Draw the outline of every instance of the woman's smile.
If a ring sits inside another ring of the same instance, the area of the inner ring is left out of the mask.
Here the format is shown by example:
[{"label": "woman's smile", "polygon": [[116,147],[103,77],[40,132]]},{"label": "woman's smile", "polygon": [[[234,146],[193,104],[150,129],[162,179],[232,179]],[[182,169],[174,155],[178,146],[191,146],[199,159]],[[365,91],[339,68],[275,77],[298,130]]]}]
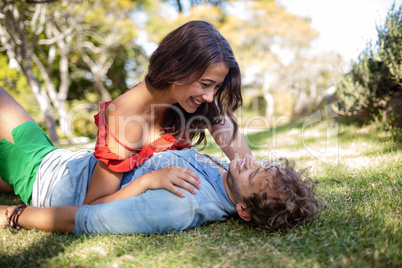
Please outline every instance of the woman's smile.
[{"label": "woman's smile", "polygon": [[203,102],[204,101],[199,101],[197,100],[193,97],[190,98],[191,100],[195,105],[195,106],[199,107]]}]

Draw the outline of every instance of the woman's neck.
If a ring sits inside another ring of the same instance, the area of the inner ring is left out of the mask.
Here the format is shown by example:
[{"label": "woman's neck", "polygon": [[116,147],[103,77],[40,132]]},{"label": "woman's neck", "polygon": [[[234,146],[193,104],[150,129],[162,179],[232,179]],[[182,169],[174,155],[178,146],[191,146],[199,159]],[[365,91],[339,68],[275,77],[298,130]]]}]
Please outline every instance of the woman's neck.
[{"label": "woman's neck", "polygon": [[142,109],[146,114],[154,116],[155,120],[161,120],[163,117],[163,115],[167,108],[174,103],[171,98],[169,93],[169,89],[158,90],[151,87],[146,84],[144,80],[138,86],[138,97],[143,97],[143,105]]}]

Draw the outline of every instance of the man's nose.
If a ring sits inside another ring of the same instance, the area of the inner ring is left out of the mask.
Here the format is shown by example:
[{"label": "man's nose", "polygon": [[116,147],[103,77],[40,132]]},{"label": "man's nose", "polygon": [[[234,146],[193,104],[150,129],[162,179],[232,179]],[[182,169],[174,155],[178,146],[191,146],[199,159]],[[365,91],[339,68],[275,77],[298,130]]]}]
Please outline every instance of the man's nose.
[{"label": "man's nose", "polygon": [[254,158],[251,154],[247,154],[246,159],[248,169],[249,168],[256,168],[260,166],[260,162]]}]

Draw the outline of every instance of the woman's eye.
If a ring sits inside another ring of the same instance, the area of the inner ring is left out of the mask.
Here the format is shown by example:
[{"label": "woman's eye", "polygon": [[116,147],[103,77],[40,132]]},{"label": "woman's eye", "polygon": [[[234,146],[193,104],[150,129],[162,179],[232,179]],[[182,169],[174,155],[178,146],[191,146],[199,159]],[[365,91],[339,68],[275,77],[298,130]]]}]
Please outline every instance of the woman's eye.
[{"label": "woman's eye", "polygon": [[201,83],[201,85],[203,88],[207,88],[211,85],[207,84]]}]

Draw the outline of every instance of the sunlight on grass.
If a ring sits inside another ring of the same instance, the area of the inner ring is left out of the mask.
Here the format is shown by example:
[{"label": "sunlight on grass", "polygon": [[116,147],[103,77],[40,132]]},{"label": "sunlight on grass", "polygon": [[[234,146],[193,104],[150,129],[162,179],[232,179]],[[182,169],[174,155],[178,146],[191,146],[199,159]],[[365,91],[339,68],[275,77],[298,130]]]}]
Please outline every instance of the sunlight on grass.
[{"label": "sunlight on grass", "polygon": [[[401,212],[402,202],[402,160],[400,143],[391,139],[389,133],[374,131],[372,125],[361,129],[353,126],[339,126],[339,151],[329,151],[325,162],[311,155],[303,145],[303,140],[312,148],[321,148],[325,146],[326,134],[325,125],[318,124],[304,132],[304,137],[301,136],[302,130],[294,126],[283,126],[275,132],[277,143],[273,146],[273,132],[252,133],[250,137],[255,143],[270,145],[263,148],[252,150],[257,158],[265,157],[282,156],[295,160],[298,168],[310,167],[310,174],[319,182],[317,186],[317,196],[324,204],[324,208],[317,218],[310,223],[293,229],[268,232],[250,227],[237,218],[202,226],[185,232],[160,235],[104,236],[74,236],[22,230],[14,236],[5,229],[0,230],[0,266],[84,267],[281,267],[402,267],[401,253],[402,243]],[[21,199],[6,195],[0,195],[0,203],[18,204]],[[215,147],[209,145],[205,151],[223,159],[223,154]],[[339,161],[334,165],[337,156]]]}]

